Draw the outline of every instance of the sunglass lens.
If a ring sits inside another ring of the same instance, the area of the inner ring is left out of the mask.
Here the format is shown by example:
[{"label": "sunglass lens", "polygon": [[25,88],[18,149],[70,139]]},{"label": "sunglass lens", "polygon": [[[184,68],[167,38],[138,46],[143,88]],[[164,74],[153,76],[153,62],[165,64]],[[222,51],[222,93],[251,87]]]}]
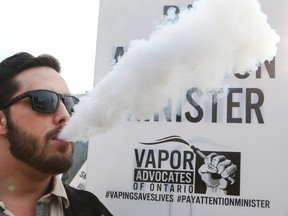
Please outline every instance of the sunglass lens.
[{"label": "sunglass lens", "polygon": [[64,102],[67,110],[69,114],[72,114],[74,111],[73,107],[79,102],[79,99],[73,96],[65,96]]},{"label": "sunglass lens", "polygon": [[39,91],[33,92],[32,97],[32,105],[34,110],[41,112],[50,113],[55,111],[58,105],[59,99],[58,95],[56,93],[48,91],[46,91],[42,90],[44,91]]}]

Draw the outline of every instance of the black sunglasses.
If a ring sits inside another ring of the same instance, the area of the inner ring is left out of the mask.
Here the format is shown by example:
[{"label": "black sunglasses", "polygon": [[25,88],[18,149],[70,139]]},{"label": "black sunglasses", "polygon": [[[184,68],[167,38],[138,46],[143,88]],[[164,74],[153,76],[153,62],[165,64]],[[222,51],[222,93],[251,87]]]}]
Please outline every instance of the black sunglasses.
[{"label": "black sunglasses", "polygon": [[55,112],[59,104],[59,100],[61,100],[64,104],[69,114],[72,115],[74,111],[73,106],[79,102],[79,100],[77,97],[68,95],[64,95],[48,90],[30,90],[12,98],[0,108],[0,110],[4,109],[25,98],[28,97],[31,99],[31,105],[33,109],[34,110],[38,112],[45,113],[51,113]]}]

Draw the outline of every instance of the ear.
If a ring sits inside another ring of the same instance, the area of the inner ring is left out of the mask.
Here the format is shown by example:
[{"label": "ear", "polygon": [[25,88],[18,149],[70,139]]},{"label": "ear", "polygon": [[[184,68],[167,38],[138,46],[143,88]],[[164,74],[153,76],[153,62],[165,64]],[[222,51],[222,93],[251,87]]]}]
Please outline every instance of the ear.
[{"label": "ear", "polygon": [[5,115],[2,110],[1,112],[0,110],[0,135],[8,134],[7,133],[7,120]]}]

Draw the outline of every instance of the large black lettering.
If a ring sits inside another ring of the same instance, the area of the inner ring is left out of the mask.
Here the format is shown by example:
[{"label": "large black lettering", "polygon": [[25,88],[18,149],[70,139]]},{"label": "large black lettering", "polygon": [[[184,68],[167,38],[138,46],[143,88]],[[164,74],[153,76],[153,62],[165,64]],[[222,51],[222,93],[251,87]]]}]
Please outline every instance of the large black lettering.
[{"label": "large black lettering", "polygon": [[170,167],[173,169],[179,169],[181,165],[181,155],[179,151],[175,150],[174,149],[171,153],[170,163]]},{"label": "large black lettering", "polygon": [[156,168],[156,163],[154,153],[154,151],[150,149],[148,152],[147,156],[146,165],[145,163],[145,168],[146,168],[150,165],[152,165],[153,168]]},{"label": "large black lettering", "polygon": [[145,149],[143,149],[141,150],[141,154],[139,158],[139,156],[138,149],[134,149],[135,154],[136,162],[137,167],[141,167],[142,166],[143,158],[144,160]]},{"label": "large black lettering", "polygon": [[[254,110],[258,121],[258,123],[264,123],[263,117],[260,109],[264,102],[264,95],[262,91],[260,89],[256,88],[247,88],[246,93],[246,123],[251,123],[251,114],[252,110]],[[257,95],[258,99],[259,100],[255,103],[252,103],[252,95]]]},{"label": "large black lettering", "polygon": [[180,12],[180,10],[177,6],[173,5],[165,5],[163,8],[163,15],[166,16],[168,15],[169,10],[174,9],[175,10],[175,14],[179,14]]},{"label": "large black lettering", "polygon": [[[246,72],[243,74],[237,73],[233,75],[239,79],[245,79],[250,76],[250,73]],[[258,69],[259,71],[259,68]]]},{"label": "large black lettering", "polygon": [[185,171],[187,168],[187,164],[190,170],[193,170],[193,164],[192,160],[194,159],[194,155],[192,151],[184,151],[184,155],[183,168]]},{"label": "large black lettering", "polygon": [[[270,78],[275,78],[275,56],[271,62],[270,60],[270,62],[266,60],[264,63],[264,65],[267,71]],[[238,73],[234,74],[235,77],[239,79],[245,79],[249,77],[250,75],[250,73],[246,72],[243,74]],[[257,70],[256,73],[256,78],[259,79],[262,77],[262,72],[261,65],[260,65]]]},{"label": "large black lettering", "polygon": [[115,63],[117,63],[119,58],[120,57],[124,55],[124,47],[120,46],[122,47],[117,47],[115,52],[114,57]]},{"label": "large black lettering", "polygon": [[222,88],[220,89],[214,89],[209,92],[212,93],[212,119],[211,118],[212,123],[216,123],[217,121],[218,105],[218,95],[219,93],[223,93],[223,89]]},{"label": "large black lettering", "polygon": [[228,89],[227,102],[227,123],[242,123],[242,118],[233,118],[233,108],[240,107],[240,102],[237,102],[233,101],[233,94],[238,93],[242,93],[242,88],[230,88]]},{"label": "large black lettering", "polygon": [[[178,6],[174,5],[165,5],[163,8],[163,15],[166,16],[168,15],[169,11],[169,10],[173,9],[175,10],[175,14],[179,14],[180,12],[180,10]],[[193,6],[194,5],[190,4],[186,7],[189,9],[193,7]]]},{"label": "large black lettering", "polygon": [[[266,69],[270,78],[275,78],[275,56],[271,62],[270,60],[270,62],[266,60],[264,63]],[[256,72],[256,78],[261,78],[262,71],[260,66]]]},{"label": "large black lettering", "polygon": [[[167,105],[168,106],[166,106],[162,109],[163,111],[164,116],[166,121],[169,122],[173,121],[172,120],[172,101],[170,100],[168,100]],[[158,122],[160,117],[160,114],[159,113],[155,113],[154,116],[154,122]]]},{"label": "large black lettering", "polygon": [[159,154],[158,163],[158,168],[161,168],[161,165],[163,161],[167,161],[169,157],[169,155],[168,151],[164,150],[159,150],[158,156]]},{"label": "large black lettering", "polygon": [[204,114],[203,110],[197,102],[193,99],[192,95],[195,93],[199,96],[202,96],[203,94],[203,92],[198,88],[192,88],[187,91],[186,96],[187,101],[193,106],[198,113],[199,114],[195,117],[194,117],[189,113],[191,112],[187,112],[186,111],[185,116],[188,121],[196,123],[196,122],[200,122],[202,119]]}]

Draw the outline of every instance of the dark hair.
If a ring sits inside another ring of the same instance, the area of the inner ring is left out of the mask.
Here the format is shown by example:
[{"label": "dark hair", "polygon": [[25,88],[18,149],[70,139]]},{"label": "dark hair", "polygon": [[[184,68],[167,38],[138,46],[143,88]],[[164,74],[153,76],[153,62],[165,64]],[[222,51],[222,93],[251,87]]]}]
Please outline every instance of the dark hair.
[{"label": "dark hair", "polygon": [[61,68],[58,60],[52,56],[47,54],[39,55],[41,56],[36,57],[26,52],[21,52],[13,55],[3,60],[0,64],[0,107],[16,93],[19,89],[19,84],[14,79],[15,76],[25,70],[31,68],[44,66],[49,67],[55,70],[59,73]]}]

